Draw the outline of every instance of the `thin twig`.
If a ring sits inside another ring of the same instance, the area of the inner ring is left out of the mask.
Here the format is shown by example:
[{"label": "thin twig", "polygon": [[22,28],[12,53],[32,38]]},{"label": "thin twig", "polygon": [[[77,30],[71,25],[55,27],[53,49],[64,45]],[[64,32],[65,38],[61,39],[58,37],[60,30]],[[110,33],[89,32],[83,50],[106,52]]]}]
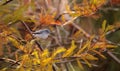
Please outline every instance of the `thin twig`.
[{"label": "thin twig", "polygon": [[113,53],[108,50],[107,49],[107,54],[113,59],[115,59],[113,60],[120,64],[120,59],[117,58]]},{"label": "thin twig", "polygon": [[[32,32],[25,22],[23,21],[20,22],[26,27],[26,28],[32,37],[34,40],[35,38],[32,33]],[[35,41],[35,42],[38,46],[41,51],[43,51],[43,49],[41,45],[38,41]]]},{"label": "thin twig", "polygon": [[21,65],[19,64],[21,63],[12,59],[6,58],[0,58],[0,61],[11,62],[15,64]]},{"label": "thin twig", "polygon": [[76,71],[75,70],[71,62],[68,62],[69,66],[71,67],[72,71]]},{"label": "thin twig", "polygon": [[59,28],[57,25],[56,27],[58,39],[61,44],[62,40]]},{"label": "thin twig", "polygon": [[[56,62],[56,64],[66,63],[71,62],[72,62],[76,61],[75,57],[74,59],[65,61],[60,62]],[[99,66],[95,64],[91,64],[92,66],[97,67]],[[81,61],[82,64],[88,64],[85,62]]]},{"label": "thin twig", "polygon": [[[58,43],[58,45],[59,43],[61,47],[62,45],[61,46],[62,41],[60,31],[58,27],[59,26],[56,26],[57,36],[58,41],[57,39]],[[67,69],[69,68],[65,65],[67,64],[60,64],[63,71],[65,69],[68,71]],[[61,54],[58,56],[61,57]],[[62,61],[61,59],[60,61]],[[65,68],[64,69],[64,67],[65,67]]]},{"label": "thin twig", "polygon": [[14,0],[7,0],[6,2],[2,4],[2,6],[7,4],[13,1]]},{"label": "thin twig", "polygon": [[118,31],[120,31],[120,27],[117,28],[107,32],[106,35],[108,35]]},{"label": "thin twig", "polygon": [[62,25],[62,27],[71,23],[76,19],[79,17],[75,17],[70,20],[66,22]]},{"label": "thin twig", "polygon": [[79,26],[74,23],[72,23],[73,26],[79,30],[88,38],[90,38],[90,34],[89,34]]},{"label": "thin twig", "polygon": [[48,10],[50,6],[49,7],[48,0],[44,0],[45,5]]},{"label": "thin twig", "polygon": [[61,46],[61,45],[58,40],[56,36],[52,36],[53,39],[55,40],[56,44],[53,44],[48,47],[50,48],[56,46]]},{"label": "thin twig", "polygon": [[[8,58],[0,58],[0,61],[5,61],[6,62],[13,63],[8,66],[9,67],[17,64],[20,65],[20,60],[18,61]],[[24,68],[27,68],[25,67],[27,66],[23,65]]]}]

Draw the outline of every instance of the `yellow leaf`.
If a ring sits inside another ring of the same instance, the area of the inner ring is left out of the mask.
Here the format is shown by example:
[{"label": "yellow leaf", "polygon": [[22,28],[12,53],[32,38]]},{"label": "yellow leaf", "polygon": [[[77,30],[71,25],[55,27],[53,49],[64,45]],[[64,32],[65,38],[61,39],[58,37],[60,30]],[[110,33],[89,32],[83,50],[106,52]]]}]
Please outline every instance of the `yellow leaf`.
[{"label": "yellow leaf", "polygon": [[16,70],[18,71],[24,71],[26,70],[22,67],[21,67]]},{"label": "yellow leaf", "polygon": [[81,63],[79,59],[76,59],[79,67],[80,67],[81,71],[84,71],[83,65]]},{"label": "yellow leaf", "polygon": [[97,0],[90,0],[91,5],[92,4],[96,4],[97,2]]},{"label": "yellow leaf", "polygon": [[103,58],[106,59],[106,57],[102,54],[99,52],[95,50],[91,50]]},{"label": "yellow leaf", "polygon": [[35,49],[32,54],[34,56],[36,56],[34,57],[38,59],[39,58],[38,53]]},{"label": "yellow leaf", "polygon": [[97,42],[92,49],[103,48],[116,48],[117,46],[105,43],[106,42]]},{"label": "yellow leaf", "polygon": [[69,14],[71,11],[69,6],[67,5],[66,4],[66,9]]},{"label": "yellow leaf", "polygon": [[52,58],[56,56],[58,54],[67,50],[63,47],[58,47],[52,55]]},{"label": "yellow leaf", "polygon": [[26,52],[28,51],[24,50],[25,47],[21,45],[18,47],[18,48],[23,51]]},{"label": "yellow leaf", "polygon": [[88,49],[89,44],[90,46],[90,41],[86,42],[86,44],[76,53],[78,54],[82,53],[87,47]]},{"label": "yellow leaf", "polygon": [[32,60],[34,65],[36,65],[40,64],[40,59],[35,58],[33,59]]},{"label": "yellow leaf", "polygon": [[22,56],[22,61],[20,65],[21,68],[29,59],[29,56],[30,55],[26,54]]},{"label": "yellow leaf", "polygon": [[51,63],[52,62],[52,58],[47,58],[43,60],[42,60],[41,64],[42,66],[46,66],[46,65]]},{"label": "yellow leaf", "polygon": [[98,60],[98,58],[92,55],[87,53],[84,58],[88,60]]},{"label": "yellow leaf", "polygon": [[97,42],[93,47],[93,49],[102,48],[106,48],[106,44],[103,42]]},{"label": "yellow leaf", "polygon": [[105,19],[102,24],[102,31],[104,31],[105,33],[107,22]]},{"label": "yellow leaf", "polygon": [[4,68],[2,68],[1,71],[5,71],[9,68],[6,67]]},{"label": "yellow leaf", "polygon": [[107,25],[106,32],[115,28],[114,27],[113,25],[109,25],[108,27]]},{"label": "yellow leaf", "polygon": [[50,54],[49,53],[48,49],[45,49],[41,55],[41,57],[46,57]]},{"label": "yellow leaf", "polygon": [[20,45],[19,48],[19,49],[24,50],[24,46]]},{"label": "yellow leaf", "polygon": [[72,43],[70,44],[72,44],[70,48],[67,50],[66,51],[63,55],[63,57],[67,57],[71,55],[72,55],[73,52],[77,46],[76,46],[74,41],[72,41]]},{"label": "yellow leaf", "polygon": [[73,37],[78,38],[80,36],[81,32],[81,30],[77,31],[73,36]]},{"label": "yellow leaf", "polygon": [[20,36],[20,32],[14,27],[15,28],[11,27],[10,30],[11,31],[16,34],[18,35],[16,36]]},{"label": "yellow leaf", "polygon": [[12,42],[15,47],[18,47],[20,45],[17,40],[11,37],[7,37],[8,40]]},{"label": "yellow leaf", "polygon": [[88,61],[89,60],[87,60],[83,57],[81,57],[89,67],[93,67],[92,66]]},{"label": "yellow leaf", "polygon": [[55,20],[53,15],[47,14],[46,15],[40,14],[40,21],[41,25],[62,25],[60,21],[59,20]]},{"label": "yellow leaf", "polygon": [[44,70],[47,71],[48,71],[49,68],[49,71],[53,71],[53,67],[52,64],[48,64],[48,69]]},{"label": "yellow leaf", "polygon": [[105,46],[108,48],[116,48],[118,46],[114,45],[111,45],[109,44]]}]

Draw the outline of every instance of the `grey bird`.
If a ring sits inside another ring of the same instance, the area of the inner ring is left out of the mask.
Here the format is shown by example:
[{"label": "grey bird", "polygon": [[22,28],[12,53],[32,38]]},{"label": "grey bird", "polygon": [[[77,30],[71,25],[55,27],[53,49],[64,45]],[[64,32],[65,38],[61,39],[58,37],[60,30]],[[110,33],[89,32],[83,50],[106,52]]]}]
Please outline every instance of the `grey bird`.
[{"label": "grey bird", "polygon": [[42,29],[38,30],[34,32],[32,32],[33,36],[38,38],[47,39],[50,34],[50,30],[48,29]]}]

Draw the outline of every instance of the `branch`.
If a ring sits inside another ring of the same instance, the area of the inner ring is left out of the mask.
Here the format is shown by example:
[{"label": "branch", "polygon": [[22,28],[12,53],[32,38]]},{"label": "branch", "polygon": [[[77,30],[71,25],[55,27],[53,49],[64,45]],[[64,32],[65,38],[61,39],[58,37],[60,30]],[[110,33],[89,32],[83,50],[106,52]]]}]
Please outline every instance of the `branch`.
[{"label": "branch", "polygon": [[[26,28],[28,32],[29,32],[33,39],[35,39],[35,38],[32,33],[32,32],[29,27],[28,27],[24,21],[20,21]],[[41,45],[38,41],[35,41],[35,42],[38,46],[41,51],[43,51],[43,49]]]},{"label": "branch", "polygon": [[106,35],[107,35],[111,34],[120,30],[120,27],[117,28],[107,32]]},{"label": "branch", "polygon": [[[74,58],[73,59],[65,61],[56,62],[56,64],[67,63],[72,62],[77,60]],[[97,67],[99,66],[95,64],[91,64],[92,66]],[[88,64],[85,62],[81,61],[82,64]]]},{"label": "branch", "polygon": [[76,19],[79,17],[75,17],[70,20],[66,22],[62,25],[62,27],[71,23]]},{"label": "branch", "polygon": [[16,64],[20,65],[20,62],[16,61],[12,59],[6,58],[0,58],[0,61],[10,62],[14,63],[11,65]]},{"label": "branch", "polygon": [[111,52],[107,50],[107,54],[115,61],[119,64],[120,64],[120,59],[119,59]]},{"label": "branch", "polygon": [[[114,60],[119,64],[120,64],[120,59],[119,59],[111,52],[107,50],[107,52],[106,53]],[[85,36],[89,38],[91,35],[86,32],[80,27],[73,23],[72,25],[76,26],[75,27],[83,32],[84,35],[85,33]],[[106,34],[106,35],[110,34],[114,32],[116,32],[120,30],[120,28],[117,28],[117,29],[110,31],[107,33]],[[99,39],[96,38],[92,40],[94,41],[92,42],[95,42]],[[112,41],[111,43],[113,44]],[[108,41],[107,40],[107,42],[108,42]]]},{"label": "branch", "polygon": [[79,30],[88,38],[90,38],[91,35],[89,34],[83,29],[79,26],[74,23],[72,23],[73,26]]},{"label": "branch", "polygon": [[7,4],[13,1],[14,0],[7,0],[6,2],[2,4],[2,6]]},{"label": "branch", "polygon": [[90,37],[90,34],[89,34],[83,29],[79,26],[72,22],[74,21],[74,20],[78,18],[79,17],[75,17],[70,20],[66,22],[61,26],[63,27],[64,26],[72,23],[73,26],[79,30],[88,38]]},{"label": "branch", "polygon": [[[64,24],[63,25],[63,26],[68,24],[72,22],[72,23],[73,26],[79,30],[81,30],[82,33],[88,38],[90,38],[92,36],[84,30],[79,26],[74,23],[73,22],[77,17],[76,17],[74,18],[73,19],[69,21]],[[110,52],[107,51],[106,53],[114,60],[119,64],[120,64],[120,59],[119,59],[113,54],[109,51]],[[106,35],[110,34],[114,32],[116,32],[120,30],[120,26],[119,28],[113,30],[106,33]],[[98,38],[94,38],[96,39],[93,39],[93,43],[94,42],[98,41]],[[108,43],[115,44],[113,43],[109,41],[110,42],[107,41]]]},{"label": "branch", "polygon": [[61,46],[62,40],[62,39],[60,31],[58,26],[56,26],[56,31],[59,43]]}]

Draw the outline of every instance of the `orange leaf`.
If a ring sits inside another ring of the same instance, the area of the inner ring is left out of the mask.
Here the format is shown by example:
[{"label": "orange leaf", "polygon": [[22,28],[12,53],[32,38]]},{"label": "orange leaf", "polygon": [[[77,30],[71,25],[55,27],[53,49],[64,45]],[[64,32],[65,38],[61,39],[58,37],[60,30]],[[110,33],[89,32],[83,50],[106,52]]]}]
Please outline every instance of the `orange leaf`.
[{"label": "orange leaf", "polygon": [[41,25],[47,25],[45,26],[50,25],[61,25],[61,22],[59,20],[55,20],[53,15],[49,15],[49,14],[44,15],[40,14],[40,21]]}]

